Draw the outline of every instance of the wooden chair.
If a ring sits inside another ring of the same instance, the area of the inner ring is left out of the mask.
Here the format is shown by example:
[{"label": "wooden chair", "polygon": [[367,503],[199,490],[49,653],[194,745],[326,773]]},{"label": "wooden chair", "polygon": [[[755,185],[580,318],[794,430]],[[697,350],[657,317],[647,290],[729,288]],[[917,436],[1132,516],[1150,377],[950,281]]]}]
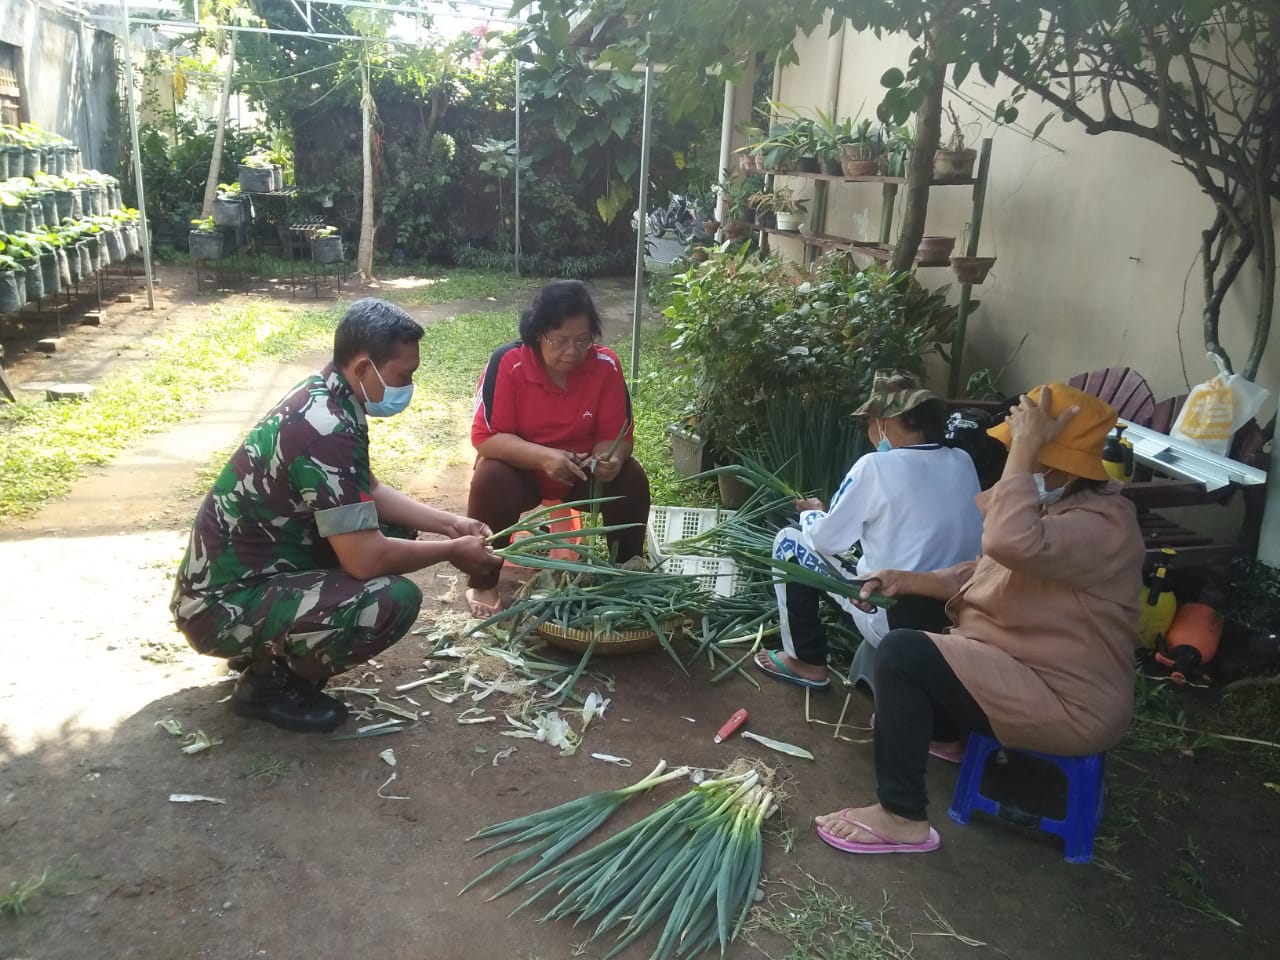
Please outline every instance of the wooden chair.
[{"label": "wooden chair", "polygon": [[[1119,367],[1096,370],[1074,376],[1068,381],[1069,385],[1104,400],[1115,408],[1120,417],[1142,426],[1152,426],[1152,416],[1156,407],[1153,394],[1144,377],[1129,367]],[[1168,433],[1167,427],[1157,428]]]}]

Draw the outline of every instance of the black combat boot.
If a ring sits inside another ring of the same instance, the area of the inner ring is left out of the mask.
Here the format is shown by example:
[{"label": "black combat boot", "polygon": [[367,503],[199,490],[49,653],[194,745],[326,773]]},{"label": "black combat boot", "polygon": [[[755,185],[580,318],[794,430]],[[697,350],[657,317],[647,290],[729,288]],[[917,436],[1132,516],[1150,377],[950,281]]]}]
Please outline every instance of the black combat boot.
[{"label": "black combat boot", "polygon": [[259,661],[247,667],[236,681],[230,703],[232,711],[242,717],[261,720],[293,732],[329,732],[341,724],[348,714],[345,705],[320,691],[324,683],[316,684],[301,678],[277,661]]}]

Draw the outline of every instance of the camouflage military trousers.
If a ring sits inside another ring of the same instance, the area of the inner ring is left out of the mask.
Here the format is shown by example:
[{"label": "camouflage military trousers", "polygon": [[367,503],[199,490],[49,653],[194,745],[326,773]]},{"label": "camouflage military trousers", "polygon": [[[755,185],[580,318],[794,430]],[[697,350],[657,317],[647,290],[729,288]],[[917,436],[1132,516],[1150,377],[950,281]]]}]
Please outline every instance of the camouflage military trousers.
[{"label": "camouflage military trousers", "polygon": [[[306,679],[320,681],[368,660],[402,638],[415,621],[423,598],[420,589],[404,576],[383,576],[359,581],[339,569],[280,574],[258,586],[232,592],[214,600],[190,617],[177,616],[178,626],[192,647],[202,654],[226,658],[243,654],[270,655],[284,658],[293,671]],[[190,602],[190,598],[175,598],[175,609]]]}]

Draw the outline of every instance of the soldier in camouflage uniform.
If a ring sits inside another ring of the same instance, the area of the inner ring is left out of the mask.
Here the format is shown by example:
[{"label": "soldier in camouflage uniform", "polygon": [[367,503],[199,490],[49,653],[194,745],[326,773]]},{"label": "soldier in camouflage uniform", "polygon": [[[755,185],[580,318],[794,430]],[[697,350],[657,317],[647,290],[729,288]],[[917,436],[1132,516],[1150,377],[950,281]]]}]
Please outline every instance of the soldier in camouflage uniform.
[{"label": "soldier in camouflage uniform", "polygon": [[[491,532],[483,523],[430,507],[377,481],[370,470],[367,416],[388,416],[403,410],[410,400],[423,329],[399,308],[376,298],[353,303],[336,328],[333,362],[317,375],[307,378],[261,419],[224,468],[200,508],[178,576],[171,608],[178,626],[196,651],[227,659],[242,670],[230,702],[234,712],[296,731],[328,731],[345,719],[345,706],[321,691],[328,678],[370,658],[400,639],[414,622],[422,599],[418,587],[402,575],[447,559],[468,574],[482,573],[498,564],[484,538]],[[446,540],[416,540],[418,530],[446,535]],[[385,535],[391,524],[407,532],[408,538]]]}]

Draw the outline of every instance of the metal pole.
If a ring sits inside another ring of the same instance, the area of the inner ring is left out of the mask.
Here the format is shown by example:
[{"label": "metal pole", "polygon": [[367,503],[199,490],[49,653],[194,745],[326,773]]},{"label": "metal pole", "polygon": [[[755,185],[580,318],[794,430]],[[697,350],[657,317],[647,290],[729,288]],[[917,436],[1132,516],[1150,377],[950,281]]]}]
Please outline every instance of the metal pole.
[{"label": "metal pole", "polygon": [[514,261],[515,275],[520,276],[521,240],[520,236],[521,228],[520,191],[521,123],[521,62],[517,59],[515,65],[515,158],[514,181]]},{"label": "metal pole", "polygon": [[[982,142],[978,163],[978,170],[974,187],[970,231],[965,255],[971,257],[976,256],[985,200],[985,193],[989,169],[992,138],[985,138]],[[959,396],[961,371],[968,315],[970,311],[972,284],[966,283],[961,286],[961,296],[956,317],[950,361],[949,396],[955,398]]]},{"label": "metal pole", "polygon": [[[733,81],[726,81],[725,86],[722,113],[722,122],[719,155],[720,181],[717,185],[718,200],[716,211],[716,217],[722,224],[727,221],[731,212],[728,205],[728,195],[724,187],[732,174],[732,147],[735,87]],[[718,235],[723,238],[723,226]]]},{"label": "metal pole", "polygon": [[638,377],[640,346],[641,302],[643,285],[644,261],[647,237],[647,213],[651,120],[652,91],[654,80],[654,67],[651,61],[646,64],[644,89],[639,199],[638,205],[637,246],[634,281],[631,363],[631,377],[634,382]]},{"label": "metal pole", "polygon": [[121,17],[123,28],[122,44],[124,52],[126,80],[126,97],[129,115],[139,216],[139,227],[146,282],[148,309],[154,309],[154,295],[150,240],[146,209],[136,106],[134,100],[134,78],[128,10],[128,0],[121,0]]}]

